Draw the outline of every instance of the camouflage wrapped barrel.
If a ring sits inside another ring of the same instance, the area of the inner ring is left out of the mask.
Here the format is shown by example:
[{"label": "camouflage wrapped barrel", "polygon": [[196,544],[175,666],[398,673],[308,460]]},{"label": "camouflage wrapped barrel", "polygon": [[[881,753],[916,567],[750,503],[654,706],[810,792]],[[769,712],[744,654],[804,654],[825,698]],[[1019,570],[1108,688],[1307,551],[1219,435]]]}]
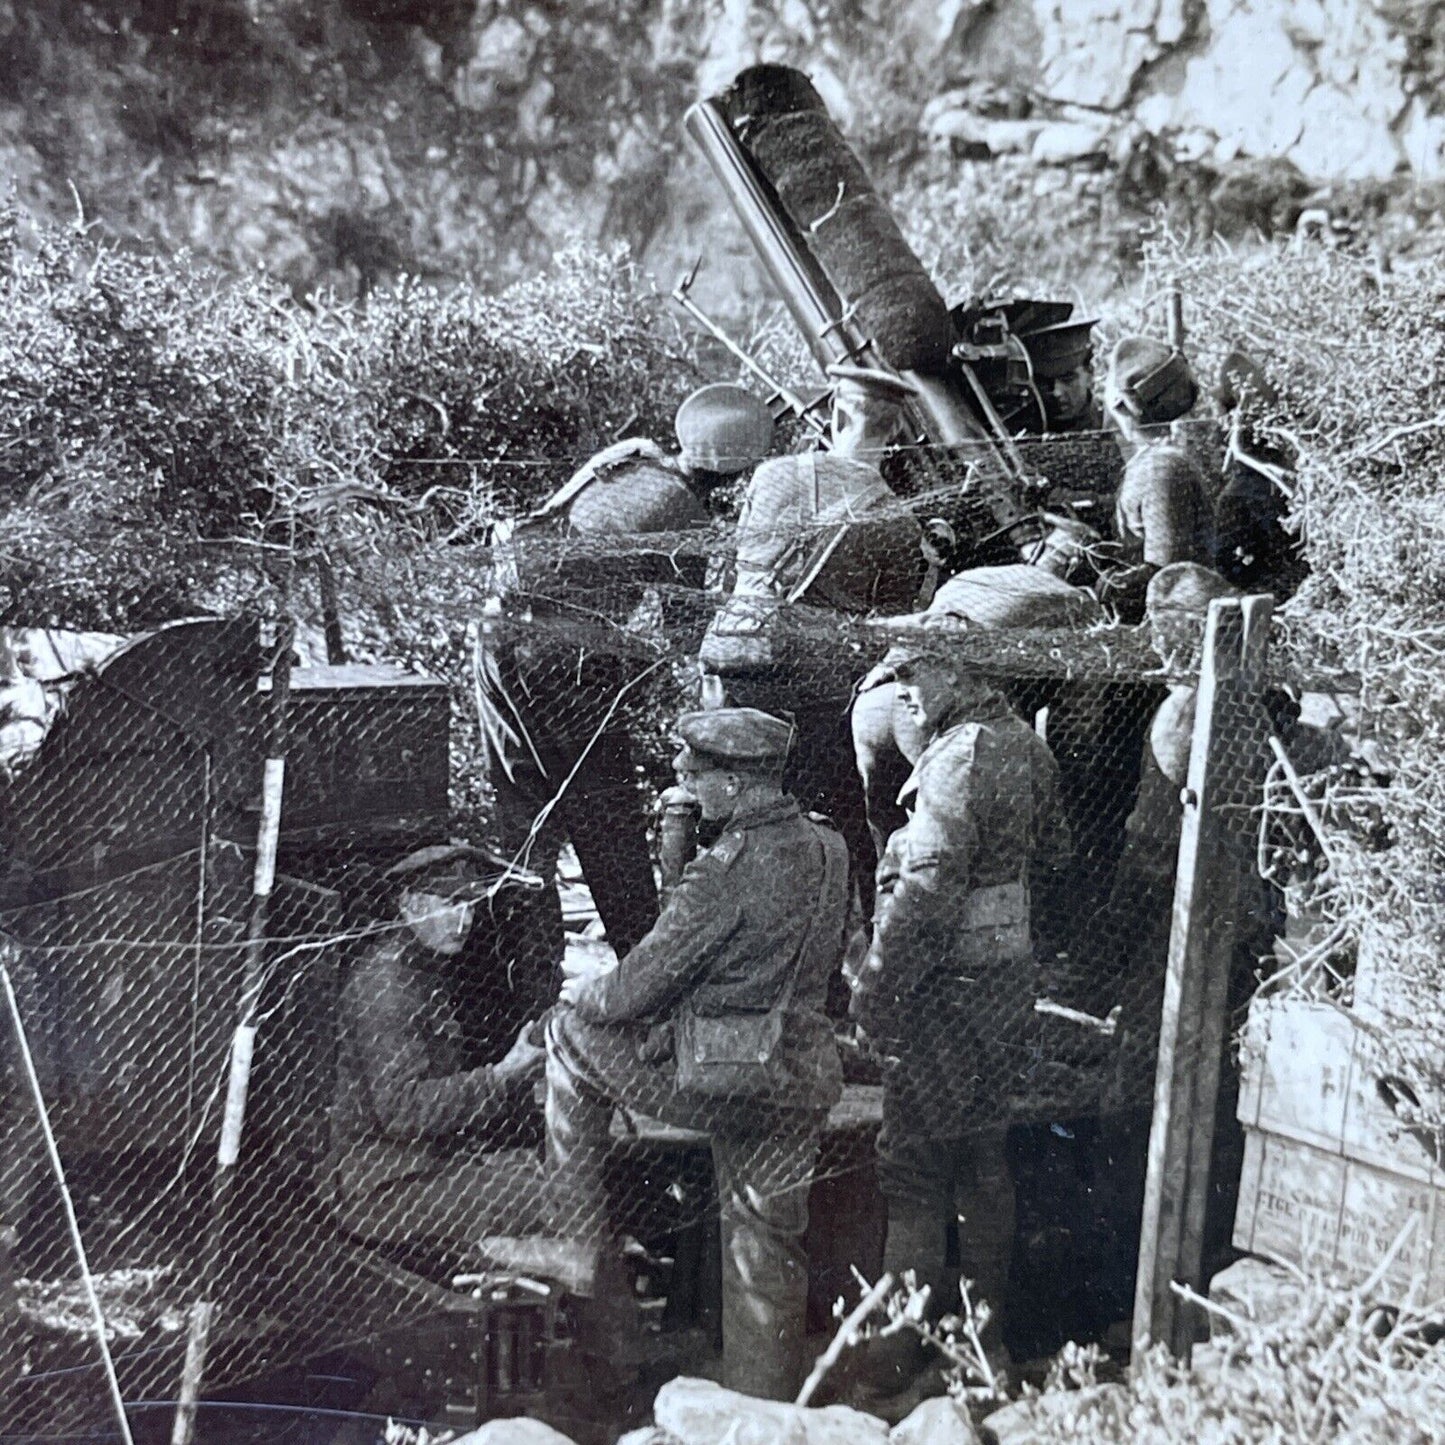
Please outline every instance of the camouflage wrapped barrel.
[{"label": "camouflage wrapped barrel", "polygon": [[953,340],[949,310],[806,76],[787,67],[763,64],[744,71],[715,100],[738,139],[772,187],[807,250],[854,319],[858,330],[872,340],[881,356],[897,369],[939,374],[946,367]]}]

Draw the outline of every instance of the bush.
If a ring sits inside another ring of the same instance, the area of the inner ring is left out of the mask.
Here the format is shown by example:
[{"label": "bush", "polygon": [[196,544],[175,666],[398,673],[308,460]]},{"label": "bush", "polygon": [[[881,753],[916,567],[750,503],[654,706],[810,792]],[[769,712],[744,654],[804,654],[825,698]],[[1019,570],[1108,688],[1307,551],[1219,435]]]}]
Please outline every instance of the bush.
[{"label": "bush", "polygon": [[228,283],[183,258],[171,261],[92,244],[79,229],[32,225],[13,206],[0,217],[0,300],[9,321],[0,340],[0,495],[8,543],[0,567],[0,621],[129,630],[193,611],[272,608],[295,544],[375,549],[383,538],[477,540],[492,519],[534,506],[601,444],[636,431],[666,438],[673,407],[697,377],[692,357],[660,303],[640,290],[625,252],[567,251],[548,274],[494,298],[407,282],[375,295],[364,309],[323,296],[303,307],[259,277]]}]

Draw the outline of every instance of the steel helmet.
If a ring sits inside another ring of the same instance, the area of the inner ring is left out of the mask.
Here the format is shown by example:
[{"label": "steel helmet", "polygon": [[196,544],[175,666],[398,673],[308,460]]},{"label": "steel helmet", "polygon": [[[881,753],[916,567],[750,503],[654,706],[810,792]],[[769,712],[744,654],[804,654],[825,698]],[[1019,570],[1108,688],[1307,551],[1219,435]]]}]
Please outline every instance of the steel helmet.
[{"label": "steel helmet", "polygon": [[685,399],[676,413],[675,428],[685,464],[725,475],[743,472],[768,454],[773,440],[773,418],[762,401],[743,387],[729,383],[715,383],[700,388]]}]

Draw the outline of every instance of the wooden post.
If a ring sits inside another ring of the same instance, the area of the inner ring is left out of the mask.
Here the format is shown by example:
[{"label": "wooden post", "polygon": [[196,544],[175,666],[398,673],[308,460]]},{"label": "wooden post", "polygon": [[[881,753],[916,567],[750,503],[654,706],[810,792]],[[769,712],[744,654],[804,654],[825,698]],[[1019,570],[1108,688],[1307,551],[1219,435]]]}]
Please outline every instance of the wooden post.
[{"label": "wooden post", "polygon": [[227,1088],[219,1138],[210,1209],[201,1244],[198,1295],[189,1312],[187,1343],[170,1445],[191,1445],[216,1306],[216,1294],[228,1232],[247,1104],[256,1033],[256,1017],[264,984],[265,929],[275,873],[285,775],[286,717],[289,700],[294,623],[288,618],[279,623],[266,704],[266,739],[254,873],[237,1025],[232,1039]]},{"label": "wooden post", "polygon": [[1215,1111],[1225,1039],[1230,968],[1243,882],[1239,851],[1228,847],[1230,829],[1248,828],[1262,773],[1257,765],[1269,735],[1261,700],[1273,599],[1258,597],[1216,600],[1209,606],[1183,812],[1157,1071],[1133,1322],[1134,1358],[1159,1341],[1187,1360],[1197,1326],[1194,1311],[1170,1287],[1174,1281],[1199,1290]]}]

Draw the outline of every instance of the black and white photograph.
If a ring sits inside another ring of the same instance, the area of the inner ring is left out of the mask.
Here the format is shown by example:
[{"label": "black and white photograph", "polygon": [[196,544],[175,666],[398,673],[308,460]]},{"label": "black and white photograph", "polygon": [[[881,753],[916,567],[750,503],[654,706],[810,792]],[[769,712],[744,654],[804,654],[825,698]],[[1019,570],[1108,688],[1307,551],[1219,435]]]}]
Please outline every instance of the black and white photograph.
[{"label": "black and white photograph", "polygon": [[1440,0],[0,0],[0,1445],[1445,1445],[1445,4]]}]

